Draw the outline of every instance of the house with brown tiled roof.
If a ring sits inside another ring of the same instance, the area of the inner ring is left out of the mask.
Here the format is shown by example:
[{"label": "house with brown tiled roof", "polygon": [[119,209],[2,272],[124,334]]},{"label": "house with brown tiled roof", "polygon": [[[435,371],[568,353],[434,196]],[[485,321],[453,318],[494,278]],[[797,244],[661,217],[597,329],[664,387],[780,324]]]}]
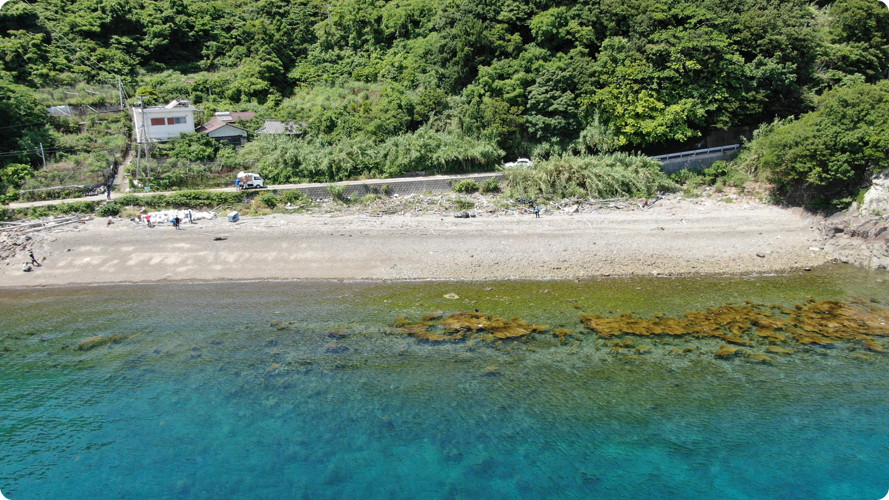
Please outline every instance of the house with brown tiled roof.
[{"label": "house with brown tiled roof", "polygon": [[237,147],[243,146],[247,141],[248,134],[247,130],[234,124],[240,121],[250,120],[255,116],[255,112],[217,112],[210,120],[196,129],[196,132],[204,133],[221,142],[227,143]]}]

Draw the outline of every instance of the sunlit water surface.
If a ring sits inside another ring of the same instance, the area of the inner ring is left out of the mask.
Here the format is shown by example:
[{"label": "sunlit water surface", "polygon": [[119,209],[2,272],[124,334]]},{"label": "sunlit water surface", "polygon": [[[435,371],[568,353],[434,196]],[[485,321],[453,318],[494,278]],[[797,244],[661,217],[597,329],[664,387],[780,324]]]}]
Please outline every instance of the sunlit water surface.
[{"label": "sunlit water surface", "polygon": [[[399,333],[392,326],[399,315],[418,318],[427,313],[471,310],[581,331],[578,314],[674,314],[748,300],[790,306],[808,300],[864,298],[889,305],[888,276],[840,267],[784,276],[737,278],[676,278],[482,282],[266,282],[128,285],[0,291],[0,491],[11,500],[46,498],[792,498],[880,499],[889,488],[889,355],[853,356],[847,347],[807,349],[768,364],[714,359],[707,344],[687,356],[669,356],[657,349],[639,359],[619,359],[596,347],[595,334],[567,346],[542,333],[529,341],[482,344],[427,344]],[[78,343],[95,335],[119,336],[116,342],[78,351]]]}]

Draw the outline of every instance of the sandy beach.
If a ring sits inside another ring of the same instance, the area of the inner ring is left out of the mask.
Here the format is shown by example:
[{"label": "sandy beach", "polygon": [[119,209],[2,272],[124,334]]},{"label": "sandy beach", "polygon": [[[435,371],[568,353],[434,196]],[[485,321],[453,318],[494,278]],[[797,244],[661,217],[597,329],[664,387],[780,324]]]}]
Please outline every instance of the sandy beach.
[{"label": "sandy beach", "polygon": [[[570,278],[631,275],[757,274],[815,267],[831,260],[821,249],[821,239],[812,216],[747,199],[728,204],[708,198],[688,199],[669,197],[645,208],[632,203],[591,207],[576,213],[546,209],[539,219],[528,213],[506,214],[480,210],[470,219],[455,218],[453,212],[427,213],[271,214],[229,222],[222,213],[217,219],[185,223],[180,231],[169,225],[151,227],[128,219],[99,218],[66,226],[17,236],[19,244],[0,266],[0,287],[18,287],[129,282],[280,279],[459,279]],[[27,249],[32,249],[43,265],[23,273],[21,263],[28,260]]]}]

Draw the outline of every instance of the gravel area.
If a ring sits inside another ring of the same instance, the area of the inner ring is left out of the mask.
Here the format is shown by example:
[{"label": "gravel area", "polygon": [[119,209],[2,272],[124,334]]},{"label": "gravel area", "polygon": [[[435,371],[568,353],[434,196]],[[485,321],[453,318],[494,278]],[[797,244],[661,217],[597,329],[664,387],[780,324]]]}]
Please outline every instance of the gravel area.
[{"label": "gravel area", "polygon": [[[819,266],[831,260],[821,249],[823,239],[812,216],[739,197],[721,201],[711,198],[684,199],[676,195],[660,199],[545,206],[538,219],[528,207],[479,196],[465,197],[475,205],[464,213],[454,207],[454,195],[378,201],[370,204],[337,208],[329,203],[298,214],[276,213],[228,222],[223,212],[215,219],[184,223],[180,231],[167,224],[150,228],[135,220],[103,218],[25,234],[9,230],[3,234],[0,268],[0,286],[9,287],[171,280],[332,279],[456,279],[567,278],[632,275],[761,274]],[[30,249],[43,264],[26,273],[21,271]]]}]

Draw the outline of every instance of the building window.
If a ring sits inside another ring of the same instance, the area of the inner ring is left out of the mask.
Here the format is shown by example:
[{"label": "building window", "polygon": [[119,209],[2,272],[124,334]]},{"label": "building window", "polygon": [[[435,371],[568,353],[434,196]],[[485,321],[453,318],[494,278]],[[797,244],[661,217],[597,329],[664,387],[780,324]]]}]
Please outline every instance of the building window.
[{"label": "building window", "polygon": [[151,126],[161,126],[165,125],[165,119],[163,118],[151,118],[150,121]]},{"label": "building window", "polygon": [[181,124],[185,124],[186,122],[186,117],[182,116],[183,117],[173,117],[167,118],[167,125]]}]

